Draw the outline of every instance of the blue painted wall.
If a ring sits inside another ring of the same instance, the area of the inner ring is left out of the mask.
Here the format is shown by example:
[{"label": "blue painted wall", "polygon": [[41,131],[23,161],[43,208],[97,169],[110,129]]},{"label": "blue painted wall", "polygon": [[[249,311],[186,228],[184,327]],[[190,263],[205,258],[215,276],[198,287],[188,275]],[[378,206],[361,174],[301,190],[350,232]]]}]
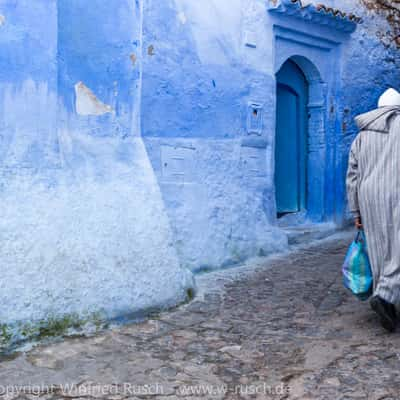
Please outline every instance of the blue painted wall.
[{"label": "blue painted wall", "polygon": [[84,120],[83,117],[79,122],[79,126],[98,124],[101,128],[97,134],[102,135],[111,135],[128,136],[132,134],[132,114],[135,110],[140,73],[140,62],[131,60],[140,54],[140,6],[138,1],[116,1],[106,2],[99,0],[92,1],[90,7],[83,0],[59,0],[58,6],[58,91],[60,99],[68,112],[75,113],[75,94],[72,89],[77,82],[81,81],[93,91],[104,102],[110,105],[116,112],[106,114],[100,118]]},{"label": "blue painted wall", "polygon": [[[275,121],[268,114],[274,103],[275,80],[268,70],[268,37],[259,36],[265,50],[260,53],[260,60],[251,60],[248,49],[243,46],[243,18],[254,19],[260,24],[266,23],[266,8],[260,1],[250,15],[246,16],[245,1],[210,1],[200,4],[196,2],[167,0],[162,2],[147,1],[144,8],[143,45],[142,136],[159,181],[175,236],[177,250],[184,265],[192,269],[214,268],[239,262],[251,256],[273,252],[286,247],[286,236],[270,224],[274,221],[273,189],[271,183],[271,167],[267,165],[267,154],[272,152],[271,132]],[[248,104],[251,100],[262,103],[263,120],[258,135],[247,136]]]},{"label": "blue painted wall", "polygon": [[[2,22],[0,40],[1,44],[0,61],[0,100],[2,107],[2,116],[0,124],[0,160],[3,174],[7,173],[8,169],[16,166],[34,169],[41,168],[54,162],[52,155],[56,148],[56,100],[55,96],[57,84],[57,26],[56,22],[57,8],[55,1],[29,2],[31,1],[2,1],[1,8]],[[38,21],[48,21],[45,25]]]},{"label": "blue painted wall", "polygon": [[[312,184],[310,201],[311,211],[294,222],[343,222],[346,214],[343,180],[350,143],[355,134],[354,115],[374,108],[380,93],[390,85],[399,85],[399,55],[394,46],[385,47],[378,34],[391,29],[385,17],[350,0],[329,0],[325,3],[360,15],[365,20],[352,35],[338,33],[325,27],[271,15],[264,0],[209,0],[205,2],[186,0],[122,0],[102,1],[66,0],[4,0],[0,2],[0,108],[0,206],[3,213],[0,223],[0,259],[4,268],[0,283],[0,321],[10,324],[72,313],[103,312],[107,318],[147,307],[174,304],[182,300],[193,283],[189,269],[216,268],[287,248],[287,236],[276,221],[274,173],[276,74],[285,60],[294,56],[313,85],[310,91],[315,106],[310,114],[312,131],[309,167]],[[298,37],[293,40],[293,29],[304,33]]]},{"label": "blue painted wall", "polygon": [[[2,213],[0,220],[0,257],[2,268],[0,283],[0,324],[16,336],[22,332],[34,332],[34,327],[65,316],[71,319],[112,318],[148,308],[172,306],[186,299],[193,284],[192,274],[181,267],[173,242],[173,237],[157,181],[139,133],[140,114],[142,5],[134,1],[92,2],[90,8],[85,0],[65,1],[34,0],[29,2],[8,0],[0,2],[0,37],[2,41],[0,95],[1,119],[0,142],[0,206]],[[26,329],[26,322],[33,324],[31,329]]]},{"label": "blue painted wall", "polygon": [[[390,43],[380,38],[387,36],[389,32],[393,33],[393,27],[388,21],[389,13],[366,9],[364,4],[349,0],[335,0],[333,5],[361,15],[364,21],[358,28],[348,45],[343,48],[342,63],[342,74],[343,84],[338,96],[338,111],[340,115],[340,123],[337,127],[337,131],[341,134],[343,140],[338,142],[337,172],[338,182],[336,186],[337,192],[337,197],[345,199],[344,184],[349,148],[357,132],[354,116],[377,107],[379,97],[386,88],[393,87],[400,90],[400,55],[399,48],[394,41]],[[346,214],[346,201],[337,205],[338,214]],[[375,6],[379,9],[379,4],[375,4]]]}]

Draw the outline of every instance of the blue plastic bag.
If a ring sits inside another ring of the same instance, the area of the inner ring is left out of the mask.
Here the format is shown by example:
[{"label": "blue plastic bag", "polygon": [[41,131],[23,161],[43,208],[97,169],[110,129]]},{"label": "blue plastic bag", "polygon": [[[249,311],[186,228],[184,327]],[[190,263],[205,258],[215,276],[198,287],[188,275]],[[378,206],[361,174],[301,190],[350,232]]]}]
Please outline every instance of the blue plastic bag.
[{"label": "blue plastic bag", "polygon": [[342,269],[344,286],[352,292],[358,298],[363,301],[368,299],[372,295],[373,287],[373,276],[368,255],[365,235],[363,231],[359,231],[355,239],[349,249],[344,263]]}]

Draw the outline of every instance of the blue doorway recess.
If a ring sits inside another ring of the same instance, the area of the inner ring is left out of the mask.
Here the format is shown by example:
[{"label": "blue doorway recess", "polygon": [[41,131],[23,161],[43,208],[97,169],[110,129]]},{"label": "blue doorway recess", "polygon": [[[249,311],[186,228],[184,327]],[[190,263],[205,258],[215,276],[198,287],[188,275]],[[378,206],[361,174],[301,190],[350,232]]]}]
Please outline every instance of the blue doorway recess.
[{"label": "blue doorway recess", "polygon": [[282,66],[277,75],[277,103],[276,126],[275,155],[275,182],[277,213],[279,217],[289,213],[294,213],[306,210],[307,204],[307,152],[308,130],[308,99],[309,85],[301,69],[293,61],[289,60]]}]

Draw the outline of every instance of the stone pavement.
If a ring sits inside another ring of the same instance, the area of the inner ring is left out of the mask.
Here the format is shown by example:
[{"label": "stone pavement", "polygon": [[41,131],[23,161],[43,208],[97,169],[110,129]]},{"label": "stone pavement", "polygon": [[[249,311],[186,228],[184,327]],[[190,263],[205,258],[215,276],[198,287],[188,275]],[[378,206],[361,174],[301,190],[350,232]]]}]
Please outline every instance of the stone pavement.
[{"label": "stone pavement", "polygon": [[139,324],[118,327],[91,337],[68,338],[61,342],[39,346],[28,352],[0,361],[0,399],[67,399],[141,399],[145,398],[168,399],[350,399],[387,400],[400,398],[400,333],[391,335],[384,332],[368,304],[359,302],[346,292],[341,283],[340,267],[350,238],[349,234],[322,241],[285,256],[260,261],[257,265],[202,275],[198,279],[199,293],[193,302]]}]

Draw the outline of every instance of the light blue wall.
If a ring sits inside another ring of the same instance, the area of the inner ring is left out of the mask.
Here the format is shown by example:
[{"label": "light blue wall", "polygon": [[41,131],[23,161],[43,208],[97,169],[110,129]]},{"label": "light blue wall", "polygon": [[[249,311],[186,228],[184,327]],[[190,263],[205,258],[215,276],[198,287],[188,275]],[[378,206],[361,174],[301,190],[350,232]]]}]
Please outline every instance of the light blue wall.
[{"label": "light blue wall", "polygon": [[139,88],[140,68],[140,61],[132,62],[131,55],[137,57],[140,53],[141,17],[140,5],[138,1],[110,1],[92,0],[89,8],[87,3],[81,0],[58,0],[58,7],[58,88],[60,99],[68,112],[73,113],[75,109],[75,94],[72,89],[77,82],[81,81],[93,91],[104,102],[109,105],[115,110],[115,114],[109,113],[99,118],[81,118],[75,123],[80,127],[87,125],[94,134],[93,125],[97,124],[99,128],[97,133],[101,136],[116,136],[125,137],[132,134],[133,114],[138,106],[137,92]]},{"label": "light blue wall", "polygon": [[9,172],[8,168],[13,168],[17,166],[32,169],[42,168],[54,163],[53,153],[56,149],[56,100],[55,96],[57,84],[57,64],[56,60],[57,46],[56,1],[21,1],[2,1],[0,11],[2,18],[2,24],[0,28],[0,41],[1,45],[0,60],[0,104],[2,108],[0,127],[0,155],[1,169],[0,176]]},{"label": "light blue wall", "polygon": [[[157,174],[176,240],[176,246],[183,264],[191,268],[213,268],[238,262],[251,256],[264,254],[284,248],[287,238],[270,224],[274,214],[270,179],[271,169],[267,167],[266,153],[271,151],[271,144],[266,134],[273,127],[273,120],[265,114],[261,133],[252,139],[246,136],[248,101],[262,101],[265,110],[271,109],[274,102],[274,80],[267,70],[268,63],[247,61],[249,50],[243,47],[242,26],[245,9],[242,1],[211,1],[200,4],[196,2],[167,0],[162,2],[146,1],[144,9],[143,85],[142,94],[142,134],[150,157]],[[250,16],[261,24],[266,21],[265,7],[260,3]],[[260,56],[268,57],[268,48],[265,53]]]}]

